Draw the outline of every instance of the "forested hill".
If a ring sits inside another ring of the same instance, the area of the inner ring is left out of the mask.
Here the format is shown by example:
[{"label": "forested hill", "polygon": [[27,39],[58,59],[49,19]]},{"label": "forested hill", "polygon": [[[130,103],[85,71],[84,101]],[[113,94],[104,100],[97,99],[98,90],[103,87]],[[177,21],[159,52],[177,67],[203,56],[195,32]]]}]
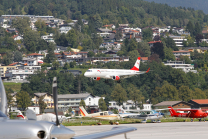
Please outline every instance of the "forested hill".
[{"label": "forested hill", "polygon": [[152,2],[153,1],[157,3],[167,4],[174,7],[181,7],[179,6],[188,8],[190,7],[195,9],[196,10],[203,10],[207,15],[208,13],[208,8],[207,10],[208,2],[207,0],[144,0],[150,2]]},{"label": "forested hill", "polygon": [[80,18],[88,20],[92,19],[96,15],[100,15],[95,17],[100,17],[104,25],[105,24],[109,24],[111,23],[116,25],[123,23],[129,23],[135,26],[144,27],[144,26],[157,25],[164,26],[162,25],[181,26],[185,26],[188,22],[190,20],[194,22],[198,21],[202,24],[208,21],[208,15],[206,15],[201,11],[196,11],[190,8],[190,9],[179,8],[171,7],[167,5],[163,4],[151,3],[146,1],[140,0],[8,0],[0,0],[0,15],[5,14],[14,14],[18,15],[22,14],[39,15],[52,15],[56,17],[61,18],[65,20],[72,19],[76,19]]}]

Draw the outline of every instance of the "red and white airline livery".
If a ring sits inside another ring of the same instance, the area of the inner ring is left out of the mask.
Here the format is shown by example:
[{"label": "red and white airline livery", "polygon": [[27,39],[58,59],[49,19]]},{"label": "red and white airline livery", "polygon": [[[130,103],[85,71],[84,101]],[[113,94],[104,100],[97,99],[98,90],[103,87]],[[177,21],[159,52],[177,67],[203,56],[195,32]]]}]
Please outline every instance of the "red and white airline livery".
[{"label": "red and white airline livery", "polygon": [[138,57],[136,62],[135,63],[134,67],[129,70],[130,69],[89,69],[85,72],[84,76],[93,78],[95,80],[100,80],[102,78],[107,79],[120,80],[122,78],[128,78],[132,76],[140,74],[144,74],[148,72],[150,69],[150,68],[146,71],[139,71],[140,59],[140,57]]}]

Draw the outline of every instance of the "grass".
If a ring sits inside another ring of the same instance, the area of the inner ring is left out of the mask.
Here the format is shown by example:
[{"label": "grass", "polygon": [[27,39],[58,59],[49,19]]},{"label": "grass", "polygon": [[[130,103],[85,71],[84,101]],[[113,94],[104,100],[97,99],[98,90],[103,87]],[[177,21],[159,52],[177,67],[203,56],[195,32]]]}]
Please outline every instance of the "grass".
[{"label": "grass", "polygon": [[21,85],[22,83],[6,82],[3,82],[5,89],[7,89],[11,88],[13,91],[18,92],[21,90]]},{"label": "grass", "polygon": [[[73,120],[63,122],[62,124],[65,126],[79,126],[83,125],[81,126],[93,125],[97,125],[98,121],[99,122],[98,120],[84,119],[71,119]],[[167,116],[166,118],[162,118],[161,121],[162,122],[185,122],[185,121],[187,122],[191,122],[191,119],[189,118],[179,118],[171,117]],[[119,121],[118,120],[119,124],[128,124],[137,123],[141,123],[142,120],[138,119],[134,119],[126,118],[127,119],[123,119]],[[109,121],[101,121],[102,125],[110,125]],[[196,122],[200,121],[198,119],[194,119],[195,123]],[[151,120],[147,120],[147,123],[151,123]],[[207,117],[206,120],[207,121],[208,121]]]}]

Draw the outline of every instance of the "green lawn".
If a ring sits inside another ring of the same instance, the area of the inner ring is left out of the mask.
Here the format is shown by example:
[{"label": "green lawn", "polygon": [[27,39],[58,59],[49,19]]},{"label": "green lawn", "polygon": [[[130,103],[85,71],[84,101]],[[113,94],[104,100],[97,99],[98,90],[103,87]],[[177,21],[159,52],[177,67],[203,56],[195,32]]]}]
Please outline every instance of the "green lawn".
[{"label": "green lawn", "polygon": [[19,92],[21,89],[21,85],[22,83],[8,82],[3,82],[5,89],[11,88],[12,89],[14,90],[12,91]]}]

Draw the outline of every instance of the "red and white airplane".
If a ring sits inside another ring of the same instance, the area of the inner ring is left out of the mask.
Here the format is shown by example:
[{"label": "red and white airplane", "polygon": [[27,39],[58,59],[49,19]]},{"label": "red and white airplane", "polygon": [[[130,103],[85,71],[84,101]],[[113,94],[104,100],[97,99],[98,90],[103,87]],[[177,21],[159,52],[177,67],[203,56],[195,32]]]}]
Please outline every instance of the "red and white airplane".
[{"label": "red and white airplane", "polygon": [[131,77],[135,75],[141,74],[145,74],[145,73],[149,72],[150,68],[146,71],[139,71],[140,59],[140,57],[138,57],[136,62],[135,63],[134,67],[129,70],[130,69],[88,69],[84,74],[85,77],[90,77],[94,79],[95,80],[100,80],[102,78],[107,79],[120,80],[122,78],[127,78]]}]

